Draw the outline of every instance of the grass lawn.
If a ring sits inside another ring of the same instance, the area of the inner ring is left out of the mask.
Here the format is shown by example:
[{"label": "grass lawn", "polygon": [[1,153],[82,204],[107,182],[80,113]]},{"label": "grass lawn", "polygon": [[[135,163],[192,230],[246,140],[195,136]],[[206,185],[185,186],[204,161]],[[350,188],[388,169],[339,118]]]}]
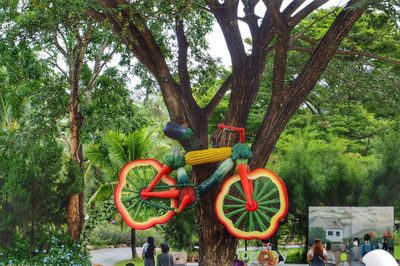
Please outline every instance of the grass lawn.
[{"label": "grass lawn", "polygon": [[[288,250],[288,255],[300,252],[305,248],[291,248],[286,250]],[[284,249],[279,249],[282,250]]]},{"label": "grass lawn", "polygon": [[400,245],[395,245],[394,248],[394,256],[396,260],[400,260]]},{"label": "grass lawn", "polygon": [[144,264],[144,262],[142,258],[136,258],[133,260],[127,260],[118,262],[113,265],[116,266],[124,266],[128,263],[134,263],[135,266],[143,266]]}]

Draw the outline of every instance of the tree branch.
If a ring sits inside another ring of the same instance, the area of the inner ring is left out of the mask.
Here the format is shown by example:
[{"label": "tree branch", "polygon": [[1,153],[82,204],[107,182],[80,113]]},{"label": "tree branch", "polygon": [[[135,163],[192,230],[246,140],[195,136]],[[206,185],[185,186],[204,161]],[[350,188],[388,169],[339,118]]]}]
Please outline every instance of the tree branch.
[{"label": "tree branch", "polygon": [[314,0],[308,5],[302,9],[293,17],[289,20],[289,26],[292,27],[296,26],[297,24],[309,15],[314,11],[324,4],[328,2],[330,0]]},{"label": "tree branch", "polygon": [[261,18],[255,14],[255,7],[258,3],[261,0],[242,0],[242,2],[244,6],[243,10],[245,14],[245,17],[241,18],[237,18],[242,21],[248,25],[252,38],[253,39],[254,39],[257,33],[258,28],[258,20]]},{"label": "tree branch", "polygon": [[293,93],[301,98],[305,97],[314,86],[334,55],[342,41],[348,34],[353,25],[361,16],[365,12],[365,8],[356,8],[352,9],[348,8],[355,1],[351,1],[348,5],[338,16],[335,20],[332,25],[313,52],[307,63],[304,67],[302,71],[292,84]]},{"label": "tree branch", "polygon": [[54,56],[50,54],[50,53],[46,51],[44,52],[50,56],[50,57],[48,62],[59,70],[64,77],[68,80],[69,78],[68,74],[66,73],[64,69],[63,69],[58,65],[56,61],[58,61],[52,57]]},{"label": "tree branch", "polygon": [[98,76],[102,70],[112,57],[113,55],[117,50],[117,46],[114,48],[108,56],[107,60],[106,58],[100,65],[101,57],[103,56],[105,48],[108,46],[106,45],[104,45],[104,49],[99,49],[99,52],[96,58],[92,76],[90,80],[86,89],[86,91],[91,91],[96,80]]},{"label": "tree branch", "polygon": [[[334,55],[345,56],[356,56],[374,59],[380,61],[385,62],[396,65],[400,65],[400,61],[395,59],[384,57],[382,56],[369,53],[360,51],[348,50],[336,50],[334,54]],[[291,51],[292,50],[296,51],[305,52],[309,54],[312,54],[315,49],[311,48],[302,47],[293,45],[290,45],[289,47]]]},{"label": "tree branch", "polygon": [[276,34],[276,30],[273,21],[272,16],[269,9],[267,9],[258,31],[253,41],[252,56],[254,60],[259,62],[260,64],[264,62],[267,55],[270,51],[269,46],[273,40]]},{"label": "tree branch", "polygon": [[107,16],[104,14],[100,12],[99,12],[92,8],[88,8],[86,11],[86,13],[97,21],[101,23],[107,19]]},{"label": "tree branch", "polygon": [[274,22],[276,28],[279,34],[284,33],[287,27],[286,28],[286,23],[284,18],[281,13],[280,13],[278,4],[277,3],[270,0],[263,0],[263,1],[267,8],[269,10]]},{"label": "tree branch", "polygon": [[303,4],[304,4],[306,0],[293,0],[284,10],[282,13],[286,16],[290,16],[289,17]]},{"label": "tree branch", "polygon": [[233,79],[233,75],[231,73],[225,80],[214,96],[208,104],[203,109],[206,116],[207,117],[209,117],[213,112],[226,93],[227,91],[230,87]]},{"label": "tree branch", "polygon": [[284,85],[285,73],[287,58],[288,51],[289,47],[290,36],[289,33],[283,33],[279,35],[278,34],[277,44],[275,50],[275,56],[273,74],[273,94],[278,94],[282,95],[286,90]]},{"label": "tree branch", "polygon": [[168,66],[164,55],[156,41],[145,20],[141,15],[133,9],[129,8],[130,3],[125,0],[95,0],[103,8],[99,16],[99,11],[94,12],[93,18],[103,22],[105,16],[112,26],[113,31],[120,36],[123,42],[134,55],[154,76],[160,86],[161,92],[171,118],[171,120],[188,126],[196,126],[197,122],[197,116],[201,109],[196,102],[193,97],[185,97],[183,89],[176,81],[172,75]]},{"label": "tree branch", "polygon": [[233,67],[240,66],[244,64],[246,60],[246,53],[241,34],[239,29],[237,16],[239,0],[224,1],[224,4],[220,4],[217,0],[206,0],[207,4],[215,16],[224,36],[226,44],[228,48],[231,58]]},{"label": "tree branch", "polygon": [[175,27],[178,45],[178,69],[180,81],[181,86],[183,87],[184,91],[191,94],[192,92],[190,83],[190,79],[188,69],[188,58],[187,60],[188,52],[188,43],[185,34],[184,29],[184,25],[183,20],[177,17],[175,19]]},{"label": "tree branch", "polygon": [[59,52],[67,59],[68,58],[68,54],[67,52],[61,45],[58,41],[57,34],[55,34],[53,38],[53,43],[56,47]]},{"label": "tree branch", "polygon": [[351,1],[337,17],[311,56],[301,72],[288,89],[288,98],[279,97],[275,98],[272,97],[266,114],[264,118],[261,126],[252,145],[253,155],[250,165],[252,168],[265,166],[264,165],[271,153],[272,149],[289,120],[305,100],[307,96],[313,88],[330,61],[340,44],[347,35],[354,24],[361,16],[365,12],[365,8],[348,8],[355,1]]}]

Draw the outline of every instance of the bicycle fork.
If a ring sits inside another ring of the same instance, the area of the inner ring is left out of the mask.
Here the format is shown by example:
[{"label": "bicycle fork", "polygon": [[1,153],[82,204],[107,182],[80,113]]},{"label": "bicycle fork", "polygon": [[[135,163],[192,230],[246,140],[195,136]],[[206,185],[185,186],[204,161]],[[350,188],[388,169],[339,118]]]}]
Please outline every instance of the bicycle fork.
[{"label": "bicycle fork", "polygon": [[258,209],[258,205],[257,201],[252,198],[253,192],[253,186],[252,182],[248,177],[248,166],[244,164],[239,164],[238,167],[238,173],[240,177],[242,186],[243,188],[246,199],[246,210],[252,212],[257,210]]}]

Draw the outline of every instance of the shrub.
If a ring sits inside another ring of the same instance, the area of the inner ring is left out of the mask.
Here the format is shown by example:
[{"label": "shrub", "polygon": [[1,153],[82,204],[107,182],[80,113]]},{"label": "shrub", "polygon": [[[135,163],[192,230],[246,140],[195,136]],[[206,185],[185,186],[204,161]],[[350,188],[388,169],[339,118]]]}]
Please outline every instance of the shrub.
[{"label": "shrub", "polygon": [[303,249],[292,253],[288,254],[287,258],[286,256],[285,264],[288,263],[305,263],[306,259],[306,255],[304,250]]},{"label": "shrub", "polygon": [[61,232],[49,232],[49,234],[45,234],[37,243],[36,247],[32,247],[31,245],[27,244],[25,240],[18,236],[13,245],[6,248],[0,248],[0,265],[74,265],[76,266],[91,265],[90,257],[86,249],[80,242],[72,241],[65,232],[59,231]]},{"label": "shrub", "polygon": [[[115,245],[123,244],[130,245],[130,239],[131,235],[130,228],[124,228],[122,231],[119,225],[106,224],[101,224],[96,227],[91,234],[88,242],[92,245],[96,247],[107,246],[112,245],[117,246]],[[157,246],[163,242],[163,238],[161,234],[155,229],[151,229],[143,231],[136,231],[136,246],[139,247],[143,245],[147,240],[147,236],[153,236],[155,240]]]}]

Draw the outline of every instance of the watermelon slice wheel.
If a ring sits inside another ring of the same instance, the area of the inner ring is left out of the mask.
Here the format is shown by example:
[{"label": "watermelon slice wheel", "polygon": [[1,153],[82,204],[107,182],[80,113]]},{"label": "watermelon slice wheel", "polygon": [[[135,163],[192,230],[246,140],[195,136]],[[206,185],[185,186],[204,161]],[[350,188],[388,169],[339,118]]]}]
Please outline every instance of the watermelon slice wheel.
[{"label": "watermelon slice wheel", "polygon": [[217,197],[215,205],[215,211],[219,220],[231,234],[238,238],[249,240],[256,239],[260,240],[269,238],[275,234],[279,226],[279,222],[286,216],[288,209],[288,197],[285,185],[281,179],[273,172],[264,168],[260,168],[248,173],[248,177],[252,182],[254,188],[252,199],[257,201],[258,207],[255,211],[250,211],[246,209],[246,200],[241,183],[240,176],[237,174],[230,177],[224,182]]},{"label": "watermelon slice wheel", "polygon": [[[152,227],[158,224],[162,224],[168,222],[176,213],[172,210],[178,207],[178,200],[175,198],[167,199],[171,208],[170,210],[162,209],[156,209],[156,207],[145,204],[140,196],[140,191],[144,188],[139,185],[144,184],[148,185],[153,178],[163,167],[157,160],[151,159],[146,159],[144,160],[135,160],[128,163],[123,167],[119,175],[119,181],[114,192],[114,199],[116,207],[122,218],[129,227],[138,230],[144,230]],[[174,179],[164,174],[159,183],[162,185],[176,186],[176,182]],[[173,190],[177,188],[169,188]]]}]

